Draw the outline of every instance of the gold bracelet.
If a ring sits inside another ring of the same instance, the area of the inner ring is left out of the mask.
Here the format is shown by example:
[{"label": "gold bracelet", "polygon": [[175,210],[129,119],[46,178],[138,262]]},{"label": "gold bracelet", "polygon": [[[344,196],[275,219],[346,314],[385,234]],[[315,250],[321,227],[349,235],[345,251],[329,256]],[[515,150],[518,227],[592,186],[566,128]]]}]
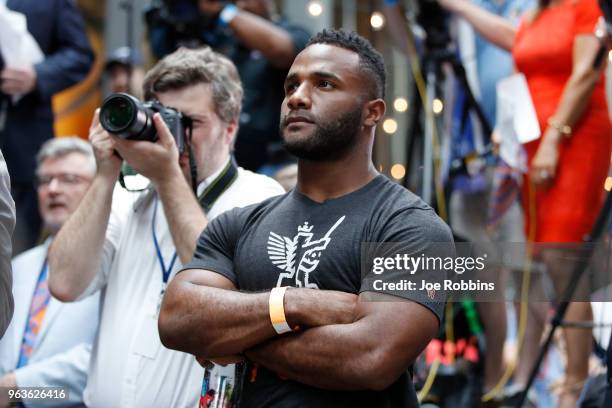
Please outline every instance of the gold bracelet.
[{"label": "gold bracelet", "polygon": [[563,125],[551,117],[552,118],[549,118],[547,122],[550,127],[556,130],[563,136],[567,138],[569,138],[572,134],[572,128],[568,125]]}]

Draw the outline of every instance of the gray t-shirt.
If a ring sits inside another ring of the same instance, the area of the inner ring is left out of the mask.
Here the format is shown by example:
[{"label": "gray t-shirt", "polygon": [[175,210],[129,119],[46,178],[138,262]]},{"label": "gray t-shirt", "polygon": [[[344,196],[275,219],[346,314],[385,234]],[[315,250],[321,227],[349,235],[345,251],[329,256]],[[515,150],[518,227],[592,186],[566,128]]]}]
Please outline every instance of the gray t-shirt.
[{"label": "gray t-shirt", "polygon": [[[341,197],[318,203],[295,190],[291,192],[245,208],[231,210],[219,216],[210,223],[199,239],[193,260],[185,269],[199,268],[216,272],[228,278],[242,291],[265,291],[277,286],[307,287],[325,290],[336,290],[356,294],[373,290],[371,281],[375,278],[384,281],[410,277],[408,273],[400,277],[397,270],[374,276],[370,273],[373,253],[370,249],[364,250],[364,243],[393,243],[390,248],[384,245],[376,250],[379,257],[382,251],[391,256],[401,247],[405,252],[433,253],[452,256],[453,248],[451,231],[422,200],[404,188],[379,175],[362,188]],[[350,392],[324,390],[285,380],[263,367],[258,367],[255,381],[244,381],[240,406],[253,407],[269,406],[280,407],[360,407],[418,407],[414,389],[407,371],[387,390]],[[444,294],[433,295],[424,291],[380,291],[409,299],[424,305],[440,320],[444,304]],[[443,271],[427,271],[432,280],[439,281],[445,277]],[[251,364],[247,363],[246,373],[253,373]],[[404,324],[411,324],[408,316]]]}]

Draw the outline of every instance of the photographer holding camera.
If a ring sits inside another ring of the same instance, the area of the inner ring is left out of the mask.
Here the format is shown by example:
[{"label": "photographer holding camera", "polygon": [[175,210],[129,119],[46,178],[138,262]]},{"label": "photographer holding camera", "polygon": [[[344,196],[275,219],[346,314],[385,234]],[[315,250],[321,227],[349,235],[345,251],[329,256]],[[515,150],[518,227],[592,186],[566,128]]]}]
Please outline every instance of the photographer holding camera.
[{"label": "photographer holding camera", "polygon": [[[284,192],[274,180],[237,168],[231,157],[231,148],[237,129],[242,91],[235,67],[224,57],[207,48],[199,50],[180,49],[162,60],[147,74],[143,85],[145,98],[160,102],[143,104],[124,94],[113,94],[94,116],[90,134],[99,168],[91,187],[78,208],[55,239],[49,253],[51,293],[62,301],[75,301],[102,290],[104,294],[98,337],[93,350],[88,382],[84,398],[88,407],[193,407],[197,403],[203,371],[192,356],[162,348],[157,327],[157,314],[166,285],[180,265],[191,259],[197,238],[209,220],[229,209],[254,203]],[[115,188],[122,158],[137,171],[151,180],[151,188],[138,194],[130,194]],[[196,173],[198,199],[190,188],[192,173]]]},{"label": "photographer holding camera", "polygon": [[241,166],[254,171],[258,169],[269,160],[268,148],[271,143],[280,142],[278,134],[280,106],[284,96],[283,85],[286,74],[295,57],[304,47],[310,36],[306,30],[289,22],[279,15],[273,0],[246,0],[238,1],[186,0],[173,2],[161,0],[147,13],[148,34],[153,52],[159,59],[181,45],[192,46],[206,43],[228,56],[237,67],[244,89],[243,112],[240,117],[240,130],[236,143],[236,159]]}]

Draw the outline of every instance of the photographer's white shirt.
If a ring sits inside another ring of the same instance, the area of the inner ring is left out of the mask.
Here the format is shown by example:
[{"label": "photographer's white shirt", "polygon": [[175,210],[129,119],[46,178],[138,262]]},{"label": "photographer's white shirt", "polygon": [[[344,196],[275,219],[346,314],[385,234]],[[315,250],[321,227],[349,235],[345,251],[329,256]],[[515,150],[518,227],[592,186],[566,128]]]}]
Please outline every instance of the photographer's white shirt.
[{"label": "photographer's white shirt", "polygon": [[[84,396],[86,406],[95,408],[184,407],[195,408],[198,403],[203,375],[203,370],[192,355],[167,349],[161,344],[157,327],[157,317],[162,285],[162,270],[157,256],[152,234],[152,224],[154,205],[157,196],[153,193],[129,193],[118,188],[114,194],[111,215],[108,226],[101,269],[81,298],[101,290],[102,302],[99,332],[93,348],[88,382]],[[282,187],[271,178],[239,168],[237,178],[232,184],[216,201],[208,214],[209,220],[232,208],[246,206],[283,193]],[[161,203],[158,203],[155,230],[166,268],[170,263],[175,250]],[[203,182],[205,186],[211,183],[226,165]],[[170,279],[182,268],[177,258]]]}]

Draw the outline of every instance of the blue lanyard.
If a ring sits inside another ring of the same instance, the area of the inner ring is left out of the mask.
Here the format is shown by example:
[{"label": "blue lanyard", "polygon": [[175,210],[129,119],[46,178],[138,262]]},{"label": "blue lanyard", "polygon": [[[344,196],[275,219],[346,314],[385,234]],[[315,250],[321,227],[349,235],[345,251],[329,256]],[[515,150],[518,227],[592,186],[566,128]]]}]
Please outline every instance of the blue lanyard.
[{"label": "blue lanyard", "polygon": [[37,285],[44,281],[45,280],[47,280],[48,274],[48,262],[46,256],[41,270],[41,271],[39,275],[39,278],[37,282]]},{"label": "blue lanyard", "polygon": [[[221,173],[204,191],[198,198],[198,200],[205,211],[208,212],[219,196],[235,181],[238,176],[238,169],[232,157]],[[162,290],[162,295],[164,291],[172,270],[177,258],[177,253],[175,251],[170,264],[167,270],[161,251],[155,230],[156,218],[158,201],[157,196],[155,199],[152,223],[152,235],[159,263],[162,270],[163,285]]]},{"label": "blue lanyard", "polygon": [[[177,259],[177,252],[175,251],[169,266],[170,267],[166,268],[164,259],[162,255],[161,250],[156,234],[155,228],[156,222],[156,218],[158,202],[157,197],[155,198],[152,225],[152,234],[157,256],[162,272],[163,288],[165,288],[172,270]],[[163,294],[164,289],[162,289]]]}]

